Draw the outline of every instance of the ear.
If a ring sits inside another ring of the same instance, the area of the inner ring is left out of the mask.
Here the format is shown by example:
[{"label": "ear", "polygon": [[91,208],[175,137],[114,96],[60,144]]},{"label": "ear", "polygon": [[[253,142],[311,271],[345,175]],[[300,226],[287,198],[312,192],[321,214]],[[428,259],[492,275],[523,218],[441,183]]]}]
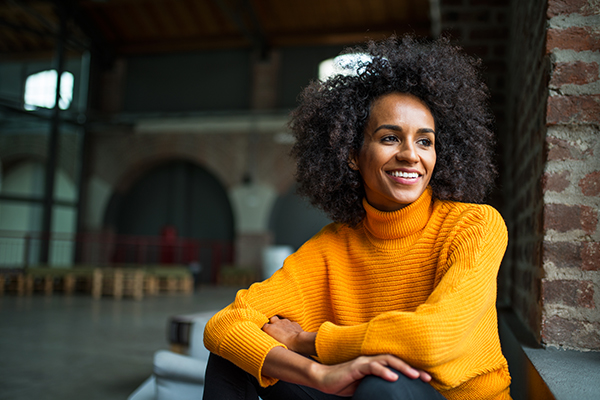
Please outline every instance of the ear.
[{"label": "ear", "polygon": [[357,156],[354,152],[349,158],[348,163],[348,165],[352,170],[359,171],[358,162]]}]

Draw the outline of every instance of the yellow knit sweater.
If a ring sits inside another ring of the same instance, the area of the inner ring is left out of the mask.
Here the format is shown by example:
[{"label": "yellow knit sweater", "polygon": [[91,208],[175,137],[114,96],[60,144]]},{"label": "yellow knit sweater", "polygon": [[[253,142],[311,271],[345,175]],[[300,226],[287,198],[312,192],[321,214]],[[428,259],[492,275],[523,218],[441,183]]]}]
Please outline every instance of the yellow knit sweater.
[{"label": "yellow knit sweater", "polygon": [[233,303],[212,318],[205,329],[205,345],[212,352],[230,360],[256,377],[264,387],[277,381],[260,373],[266,354],[274,347],[283,345],[260,330],[271,316],[278,315],[299,323],[305,331],[317,332],[316,347],[319,361],[326,364],[342,363],[362,355],[393,354],[415,367],[425,370],[433,376],[432,385],[448,399],[509,399],[510,375],[499,344],[495,304],[497,272],[507,244],[506,227],[499,213],[490,206],[433,200],[429,188],[416,202],[396,212],[380,212],[364,201],[367,217],[356,229],[342,224],[330,224],[286,260],[283,267],[267,280],[239,291]]}]

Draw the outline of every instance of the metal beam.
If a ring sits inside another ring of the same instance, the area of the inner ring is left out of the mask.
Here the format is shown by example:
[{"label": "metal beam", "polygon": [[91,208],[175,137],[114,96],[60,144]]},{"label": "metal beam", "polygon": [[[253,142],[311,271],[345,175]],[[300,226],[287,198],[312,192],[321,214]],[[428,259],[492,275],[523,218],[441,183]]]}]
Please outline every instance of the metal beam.
[{"label": "metal beam", "polygon": [[[33,110],[31,111],[23,109],[21,103],[17,103],[4,100],[0,96],[0,109],[3,109],[10,113],[19,114],[40,120],[51,121],[53,117],[52,110],[44,109]],[[70,113],[70,117],[61,119],[61,122],[79,126],[83,124],[77,120],[77,117]],[[68,114],[63,111],[63,115]]]},{"label": "metal beam", "polygon": [[[38,204],[43,205],[45,200],[43,197],[33,197],[13,195],[1,194],[0,199],[1,201],[21,203]],[[54,205],[59,205],[65,207],[74,207],[77,205],[75,201],[62,200],[58,199],[54,201]]]},{"label": "metal beam", "polygon": [[434,38],[438,38],[441,33],[441,13],[440,0],[429,0],[429,12],[431,23],[431,36]]},{"label": "metal beam", "polygon": [[66,7],[58,1],[56,7],[56,11],[59,18],[59,36],[56,45],[56,63],[57,79],[55,97],[55,103],[52,118],[45,171],[44,199],[42,221],[42,233],[44,237],[41,242],[40,259],[41,264],[49,265],[50,261],[50,246],[54,205],[55,172],[56,168],[59,148],[58,147],[60,123],[60,108],[59,104],[61,87],[61,77],[64,69],[65,59],[65,49],[64,43],[67,36],[67,22],[68,16]]},{"label": "metal beam", "polygon": [[56,4],[61,4],[68,9],[71,19],[91,41],[91,45],[87,47],[93,52],[92,56],[98,64],[104,67],[110,67],[114,61],[115,57],[115,52],[113,47],[106,39],[101,31],[97,27],[95,23],[81,7],[77,1],[71,0],[54,0]]},{"label": "metal beam", "polygon": [[260,57],[264,60],[268,57],[269,45],[266,35],[258,17],[252,4],[250,0],[242,0],[245,9],[251,21],[254,26],[256,34],[258,38],[259,44]]}]

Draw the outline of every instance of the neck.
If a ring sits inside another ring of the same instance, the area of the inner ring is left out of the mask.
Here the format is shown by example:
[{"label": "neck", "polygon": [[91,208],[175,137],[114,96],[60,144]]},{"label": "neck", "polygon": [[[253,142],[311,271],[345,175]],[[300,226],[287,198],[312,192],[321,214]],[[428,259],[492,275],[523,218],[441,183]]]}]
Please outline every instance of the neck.
[{"label": "neck", "polygon": [[413,234],[422,230],[427,223],[432,212],[432,192],[429,186],[416,201],[406,206],[399,210],[388,212],[381,211],[376,209],[365,200],[362,201],[366,212],[366,217],[364,221],[364,225],[367,231],[376,238],[385,240],[402,238]]}]

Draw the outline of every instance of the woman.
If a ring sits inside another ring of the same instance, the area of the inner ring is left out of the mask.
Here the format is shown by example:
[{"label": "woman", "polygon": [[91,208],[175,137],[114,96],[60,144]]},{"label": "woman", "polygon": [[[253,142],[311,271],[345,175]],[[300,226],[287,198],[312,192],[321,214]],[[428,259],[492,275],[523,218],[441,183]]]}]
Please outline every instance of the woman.
[{"label": "woman", "polygon": [[337,76],[324,82],[314,82],[303,92],[300,105],[292,114],[291,127],[297,140],[292,152],[297,161],[298,190],[335,220],[284,261],[284,266],[269,279],[238,292],[235,301],[208,322],[204,341],[211,354],[206,374],[205,399],[249,398],[278,399],[335,399],[342,395],[360,399],[510,399],[508,366],[499,346],[495,305],[497,272],[508,241],[502,217],[490,206],[480,205],[493,181],[491,117],[486,108],[487,91],[477,72],[476,63],[443,40],[427,44],[408,37],[367,45],[368,58],[354,76]]}]

